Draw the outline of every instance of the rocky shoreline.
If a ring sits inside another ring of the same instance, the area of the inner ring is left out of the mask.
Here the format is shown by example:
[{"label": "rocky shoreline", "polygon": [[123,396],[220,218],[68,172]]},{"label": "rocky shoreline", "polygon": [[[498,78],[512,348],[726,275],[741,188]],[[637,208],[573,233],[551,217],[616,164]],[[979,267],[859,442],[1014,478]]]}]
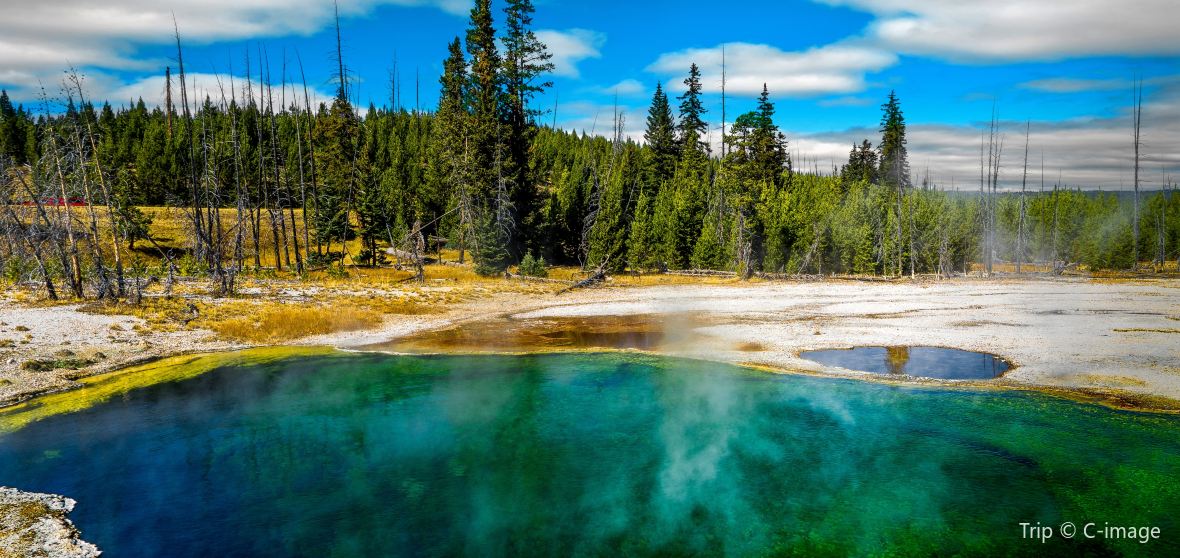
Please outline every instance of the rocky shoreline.
[{"label": "rocky shoreline", "polygon": [[9,487],[0,487],[0,558],[93,558],[101,555],[101,551],[94,545],[81,539],[79,531],[67,517],[77,503],[72,499],[56,495],[24,492]]},{"label": "rocky shoreline", "polygon": [[[675,341],[651,350],[656,353],[754,366],[774,371],[883,380],[879,377],[825,366],[798,358],[801,350],[866,346],[928,345],[995,353],[1018,366],[997,381],[951,383],[965,387],[1042,391],[1122,408],[1176,412],[1180,398],[1180,283],[1167,281],[1109,283],[1085,280],[962,281],[887,284],[848,282],[688,285],[591,289],[560,296],[512,293],[487,296],[451,305],[439,313],[413,316],[392,316],[364,331],[332,333],[289,343],[357,350],[382,350],[381,343],[429,331],[491,323],[504,335],[514,328],[547,321],[607,317],[658,317],[662,333]],[[40,394],[77,388],[79,378],[127,366],[136,361],[180,354],[238,349],[245,346],[216,339],[211,332],[190,330],[167,333],[143,332],[137,317],[84,314],[75,306],[9,308],[0,311],[0,335],[17,340],[0,363],[0,407]],[[64,497],[0,488],[0,556],[98,556],[97,548],[79,539],[78,531],[66,517],[75,502]],[[78,358],[94,362],[77,370],[35,371],[17,366],[21,360],[65,350],[59,358]],[[931,383],[908,378],[904,383]]]}]

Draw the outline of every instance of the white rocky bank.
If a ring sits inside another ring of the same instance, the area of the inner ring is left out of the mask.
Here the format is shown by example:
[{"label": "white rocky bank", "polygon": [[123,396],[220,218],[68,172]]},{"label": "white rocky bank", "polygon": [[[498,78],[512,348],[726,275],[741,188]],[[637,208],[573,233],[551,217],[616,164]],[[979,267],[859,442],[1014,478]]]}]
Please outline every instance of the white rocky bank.
[{"label": "white rocky bank", "polygon": [[67,517],[76,504],[74,500],[57,495],[23,492],[12,488],[0,487],[0,558],[16,557],[29,558],[91,558],[99,556],[101,552],[96,546],[80,539],[79,531]]}]

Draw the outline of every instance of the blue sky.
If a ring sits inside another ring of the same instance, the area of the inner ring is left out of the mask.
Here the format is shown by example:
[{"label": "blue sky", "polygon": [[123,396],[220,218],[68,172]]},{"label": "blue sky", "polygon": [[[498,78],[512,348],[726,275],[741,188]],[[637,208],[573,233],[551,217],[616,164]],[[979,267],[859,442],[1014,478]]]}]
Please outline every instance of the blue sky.
[{"label": "blue sky", "polygon": [[[1044,150],[1048,167],[1062,167],[1072,183],[1113,188],[1126,181],[1131,83],[1137,77],[1145,80],[1145,149],[1153,167],[1180,174],[1180,36],[1173,28],[1180,6],[1171,0],[1132,0],[1113,14],[1110,3],[1093,0],[958,2],[934,0],[833,0],[727,3],[539,0],[534,24],[556,57],[555,89],[536,101],[539,109],[552,110],[556,99],[559,126],[601,133],[608,130],[616,97],[629,134],[638,138],[654,85],[660,81],[676,95],[692,60],[704,69],[709,117],[720,138],[720,50],[727,52],[730,121],[749,108],[764,81],[778,105],[777,123],[786,131],[796,157],[825,168],[845,157],[851,142],[874,137],[881,103],[892,88],[899,94],[910,126],[911,160],[915,170],[928,167],[939,182],[969,176],[978,163],[978,124],[989,117],[994,102],[1009,136],[1021,135],[1024,121],[1032,120],[1034,160]],[[90,96],[120,104],[137,95],[154,104],[161,97],[163,66],[176,63],[170,37],[172,12],[185,42],[186,67],[203,90],[212,90],[231,73],[242,76],[247,51],[256,65],[259,49],[266,49],[274,82],[280,80],[284,55],[292,78],[297,78],[296,53],[302,58],[311,87],[330,96],[334,39],[330,3],[319,0],[214,0],[170,3],[151,0],[111,0],[98,7],[85,0],[12,0],[0,29],[0,83],[16,100],[36,105],[40,82],[54,95],[63,69],[74,64],[86,72]],[[343,0],[341,6],[346,61],[355,78],[354,97],[362,104],[388,104],[395,55],[400,76],[402,105],[413,107],[415,73],[419,74],[422,107],[433,108],[447,41],[466,32],[468,2],[461,0]],[[1008,145],[1023,145],[1023,138],[1009,137]]]}]

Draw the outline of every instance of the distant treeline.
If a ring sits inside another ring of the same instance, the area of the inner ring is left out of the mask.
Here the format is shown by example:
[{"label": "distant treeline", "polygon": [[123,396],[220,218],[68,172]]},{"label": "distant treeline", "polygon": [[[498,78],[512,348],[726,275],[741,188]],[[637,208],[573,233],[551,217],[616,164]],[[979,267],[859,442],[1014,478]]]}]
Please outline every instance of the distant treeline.
[{"label": "distant treeline", "polygon": [[[775,107],[765,87],[756,109],[727,123],[720,149],[710,148],[699,68],[689,67],[683,94],[671,100],[657,85],[641,142],[625,137],[622,113],[615,113],[607,138],[539,127],[531,99],[548,85],[549,54],[530,29],[533,7],[528,0],[507,2],[504,34],[496,34],[489,0],[476,1],[466,38],[451,42],[436,111],[422,112],[371,106],[362,115],[351,102],[342,58],[334,101],[311,108],[306,86],[274,78],[267,67],[253,67],[252,78],[213,97],[190,98],[181,64],[162,107],[149,108],[140,100],[128,109],[92,105],[79,78],[68,78],[65,111],[35,116],[0,95],[0,159],[3,200],[38,203],[32,223],[10,208],[3,215],[5,261],[37,261],[44,282],[61,276],[80,294],[83,274],[107,273],[99,296],[123,294],[123,265],[116,246],[94,251],[89,265],[76,237],[89,230],[96,240],[105,227],[125,242],[153,242],[140,205],[168,205],[186,209],[191,237],[187,256],[199,260],[225,290],[267,245],[280,268],[383,264],[386,246],[414,252],[429,237],[443,238],[486,275],[500,273],[529,254],[549,262],[617,272],[696,268],[755,273],[949,274],[966,271],[972,262],[1049,263],[1057,268],[1080,262],[1093,268],[1132,268],[1137,260],[1163,263],[1180,253],[1180,200],[1168,189],[1134,198],[1028,185],[1021,192],[997,193],[1000,152],[989,155],[978,193],[954,193],[912,178],[906,155],[906,127],[899,99],[892,92],[882,107],[880,142],[854,144],[847,163],[827,177],[793,170],[786,139],[774,122]],[[60,211],[37,200],[74,197],[111,209],[110,213]],[[218,208],[237,208],[235,223],[223,222]]]}]

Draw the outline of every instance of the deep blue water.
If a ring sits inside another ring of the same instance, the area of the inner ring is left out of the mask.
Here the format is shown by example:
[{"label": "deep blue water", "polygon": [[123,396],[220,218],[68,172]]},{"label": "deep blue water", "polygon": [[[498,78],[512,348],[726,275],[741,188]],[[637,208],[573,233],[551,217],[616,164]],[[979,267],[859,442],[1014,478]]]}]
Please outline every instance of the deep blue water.
[{"label": "deep blue water", "polygon": [[[398,357],[375,355],[306,357],[259,365],[225,367],[185,381],[145,387],[84,411],[56,415],[0,437],[0,484],[70,496],[80,502],[72,517],[87,538],[113,557],[304,556],[572,556],[955,555],[1180,555],[1180,421],[1176,417],[1119,412],[1038,395],[898,387],[846,380],[770,375],[723,365],[632,355],[601,354],[510,357]],[[1022,538],[1020,522],[1060,525],[1063,521],[1157,526],[1163,537],[1148,543],[1057,537],[1044,544]]]}]

